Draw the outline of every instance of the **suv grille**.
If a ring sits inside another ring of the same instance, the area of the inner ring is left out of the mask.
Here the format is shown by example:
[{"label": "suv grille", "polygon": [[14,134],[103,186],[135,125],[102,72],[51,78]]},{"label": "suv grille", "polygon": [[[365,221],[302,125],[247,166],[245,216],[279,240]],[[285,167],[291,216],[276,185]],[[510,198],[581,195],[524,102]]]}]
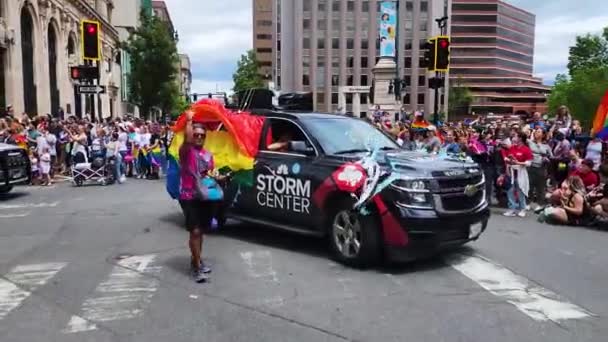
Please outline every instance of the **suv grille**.
[{"label": "suv grille", "polygon": [[[434,192],[434,198],[436,210],[441,214],[464,214],[475,210],[482,206],[486,200],[485,187],[484,179],[482,174],[470,175],[472,176],[436,179],[438,188]],[[477,191],[474,193],[464,193],[468,186],[476,186]]]},{"label": "suv grille", "polygon": [[28,163],[28,160],[23,151],[19,150],[12,151],[7,151],[0,153],[0,165],[10,169],[26,167]]},{"label": "suv grille", "polygon": [[480,183],[482,180],[482,175],[480,174],[467,178],[454,178],[456,179],[442,178],[437,180],[440,192],[450,192],[449,190],[455,191],[460,189],[464,190],[467,185]]}]

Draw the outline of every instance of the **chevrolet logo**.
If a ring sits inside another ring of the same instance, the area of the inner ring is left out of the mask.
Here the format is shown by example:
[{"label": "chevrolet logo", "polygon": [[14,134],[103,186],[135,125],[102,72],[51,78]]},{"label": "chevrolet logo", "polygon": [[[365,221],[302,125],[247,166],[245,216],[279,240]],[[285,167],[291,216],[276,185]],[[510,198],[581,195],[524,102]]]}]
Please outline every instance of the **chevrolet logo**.
[{"label": "chevrolet logo", "polygon": [[464,190],[464,194],[468,197],[473,197],[479,190],[479,188],[475,185],[467,185]]}]

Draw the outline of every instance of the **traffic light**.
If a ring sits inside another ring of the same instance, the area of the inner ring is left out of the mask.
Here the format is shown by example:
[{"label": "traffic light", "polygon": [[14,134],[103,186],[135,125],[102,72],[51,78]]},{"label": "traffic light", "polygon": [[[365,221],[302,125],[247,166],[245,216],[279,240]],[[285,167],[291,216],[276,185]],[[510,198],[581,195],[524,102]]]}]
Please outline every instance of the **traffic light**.
[{"label": "traffic light", "polygon": [[70,68],[70,74],[72,79],[77,80],[92,80],[99,79],[99,68],[96,66],[76,66]]},{"label": "traffic light", "polygon": [[450,58],[450,38],[447,36],[437,36],[436,51],[436,62],[435,67],[436,71],[446,72],[449,70]]},{"label": "traffic light", "polygon": [[193,102],[197,102],[198,94],[192,94]]},{"label": "traffic light", "polygon": [[425,43],[423,47],[424,52],[423,63],[419,66],[422,68],[427,68],[428,71],[435,71],[436,57],[436,46],[437,38],[431,38]]},{"label": "traffic light", "polygon": [[81,31],[82,53],[84,59],[86,60],[99,61],[101,56],[100,31],[100,23],[95,21],[83,20],[81,23]]}]

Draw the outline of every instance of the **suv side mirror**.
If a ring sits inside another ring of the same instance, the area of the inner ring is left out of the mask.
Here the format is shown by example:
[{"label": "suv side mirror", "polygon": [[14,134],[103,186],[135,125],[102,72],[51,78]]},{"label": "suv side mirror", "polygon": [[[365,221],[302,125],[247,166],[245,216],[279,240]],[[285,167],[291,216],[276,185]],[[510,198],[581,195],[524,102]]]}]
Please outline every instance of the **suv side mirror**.
[{"label": "suv side mirror", "polygon": [[289,143],[289,147],[290,151],[303,154],[309,156],[315,155],[314,154],[314,149],[311,147],[307,146],[307,145],[305,141],[292,141]]}]

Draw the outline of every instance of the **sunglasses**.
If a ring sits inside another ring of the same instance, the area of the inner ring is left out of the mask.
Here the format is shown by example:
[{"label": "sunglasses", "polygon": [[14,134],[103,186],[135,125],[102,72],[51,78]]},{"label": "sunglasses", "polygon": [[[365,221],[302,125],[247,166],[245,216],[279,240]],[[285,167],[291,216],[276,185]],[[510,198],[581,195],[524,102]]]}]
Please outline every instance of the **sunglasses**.
[{"label": "sunglasses", "polygon": [[206,135],[203,133],[197,133],[192,135],[196,138],[204,138]]}]

